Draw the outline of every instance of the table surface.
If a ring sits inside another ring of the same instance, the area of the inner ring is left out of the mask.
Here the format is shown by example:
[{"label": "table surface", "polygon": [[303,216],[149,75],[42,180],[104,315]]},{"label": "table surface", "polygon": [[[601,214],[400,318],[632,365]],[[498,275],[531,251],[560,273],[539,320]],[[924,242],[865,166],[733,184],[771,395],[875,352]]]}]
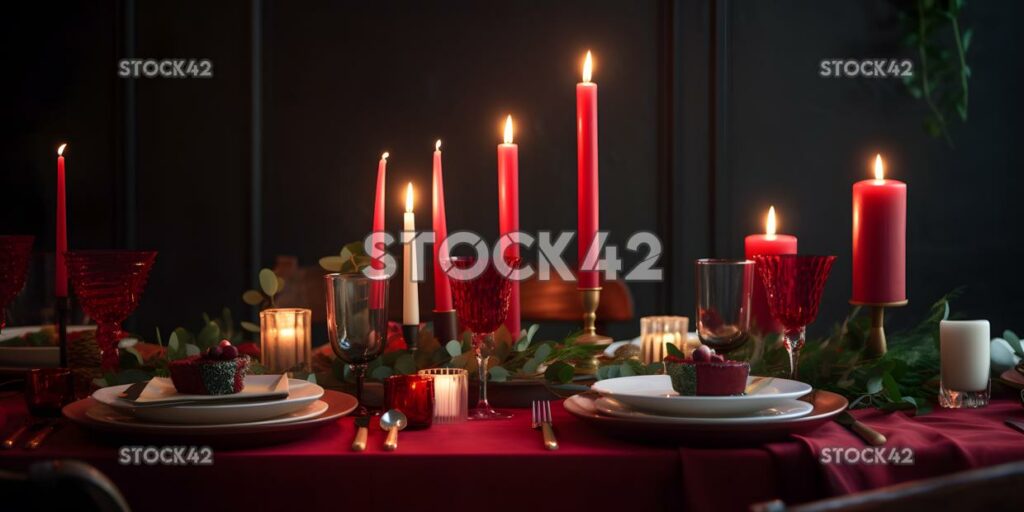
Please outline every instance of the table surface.
[{"label": "table surface", "polygon": [[[358,454],[349,449],[355,430],[351,416],[311,431],[299,440],[258,449],[214,450],[212,466],[119,465],[119,441],[101,438],[75,425],[63,425],[35,452],[19,448],[0,452],[0,468],[22,470],[36,459],[73,458],[93,464],[110,476],[136,510],[173,510],[224,503],[235,509],[301,505],[310,510],[341,504],[393,508],[485,503],[488,510],[553,510],[568,507],[628,507],[632,510],[745,509],[749,504],[779,498],[792,502],[812,500],[835,494],[1024,458],[1024,436],[1001,424],[1007,418],[1024,419],[1024,408],[1010,400],[998,400],[987,408],[973,411],[939,411],[919,419],[873,411],[855,411],[857,416],[891,438],[888,446],[914,446],[918,463],[912,467],[843,467],[837,479],[835,467],[818,465],[815,451],[820,445],[864,447],[863,442],[838,425],[830,422],[804,438],[745,448],[711,448],[648,444],[607,437],[565,411],[559,402],[552,407],[561,450],[551,452],[542,447],[540,432],[529,428],[530,410],[511,410],[512,420],[436,425],[426,430],[401,432],[398,451],[383,451],[384,432],[372,422],[367,450]],[[20,394],[0,395],[0,432],[6,434],[28,419]],[[948,428],[971,430],[971,436],[921,434]],[[950,442],[962,452],[958,457],[950,453]]]}]

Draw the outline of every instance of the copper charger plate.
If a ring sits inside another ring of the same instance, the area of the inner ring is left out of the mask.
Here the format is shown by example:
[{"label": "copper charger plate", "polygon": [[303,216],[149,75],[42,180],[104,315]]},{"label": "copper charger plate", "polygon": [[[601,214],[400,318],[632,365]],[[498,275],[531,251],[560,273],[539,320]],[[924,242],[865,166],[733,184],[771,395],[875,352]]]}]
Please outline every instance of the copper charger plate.
[{"label": "copper charger plate", "polygon": [[764,442],[786,440],[790,435],[810,432],[832,419],[847,408],[848,402],[845,397],[829,391],[815,390],[804,399],[812,400],[814,407],[808,415],[793,419],[753,424],[724,424],[720,425],[651,423],[641,419],[613,417],[601,414],[594,405],[594,401],[600,396],[595,393],[585,393],[571,397],[563,402],[566,410],[583,421],[611,435],[636,441],[667,442],[705,446],[710,445],[729,445],[760,444]]},{"label": "copper charger plate", "polygon": [[327,411],[316,417],[292,422],[266,425],[238,426],[228,428],[212,425],[202,428],[195,428],[185,431],[156,425],[120,424],[102,422],[90,418],[86,413],[91,408],[103,405],[90,397],[71,403],[63,408],[62,413],[70,421],[82,427],[122,444],[127,440],[136,440],[152,442],[191,442],[223,448],[261,446],[291,441],[305,436],[308,430],[336,423],[338,419],[352,412],[357,407],[357,400],[352,395],[326,389],[320,400],[327,404]]}]

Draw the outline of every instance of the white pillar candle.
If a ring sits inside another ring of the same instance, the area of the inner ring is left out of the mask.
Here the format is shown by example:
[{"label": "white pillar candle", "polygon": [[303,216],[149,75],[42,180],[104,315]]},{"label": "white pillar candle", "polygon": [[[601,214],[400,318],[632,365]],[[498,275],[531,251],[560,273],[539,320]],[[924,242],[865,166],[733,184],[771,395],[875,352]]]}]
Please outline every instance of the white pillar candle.
[{"label": "white pillar candle", "polygon": [[942,386],[946,389],[957,391],[981,391],[988,388],[990,373],[990,323],[986,320],[973,320],[965,321],[943,320],[940,324],[940,349]]},{"label": "white pillar candle", "polygon": [[432,369],[419,370],[418,374],[429,376],[433,378],[435,399],[434,418],[434,423],[451,423],[466,420],[468,416],[468,374],[466,370],[453,368],[436,368]]}]

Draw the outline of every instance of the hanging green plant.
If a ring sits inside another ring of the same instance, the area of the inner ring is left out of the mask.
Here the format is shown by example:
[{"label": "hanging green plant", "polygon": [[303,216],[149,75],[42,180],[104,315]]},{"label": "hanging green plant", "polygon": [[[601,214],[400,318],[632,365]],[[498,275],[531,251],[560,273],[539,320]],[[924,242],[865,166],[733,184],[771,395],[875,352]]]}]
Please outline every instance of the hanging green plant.
[{"label": "hanging green plant", "polygon": [[928,113],[924,121],[924,128],[933,137],[942,137],[952,148],[953,144],[949,126],[956,120],[966,122],[968,118],[968,82],[972,72],[967,63],[967,55],[973,36],[972,28],[961,29],[961,17],[966,0],[917,0],[910,2],[900,2],[900,18],[904,34],[903,43],[915,52],[918,62],[913,74],[904,78],[904,82],[909,92],[914,98],[924,101],[928,107]]}]

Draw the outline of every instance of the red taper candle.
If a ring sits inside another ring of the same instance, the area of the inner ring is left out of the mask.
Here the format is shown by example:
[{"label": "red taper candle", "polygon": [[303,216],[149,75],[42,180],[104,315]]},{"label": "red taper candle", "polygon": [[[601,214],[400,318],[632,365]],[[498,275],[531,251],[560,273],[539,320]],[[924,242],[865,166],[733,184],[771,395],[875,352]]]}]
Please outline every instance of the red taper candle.
[{"label": "red taper candle", "polygon": [[[377,176],[372,229],[372,236],[371,265],[373,269],[380,270],[384,268],[383,259],[384,234],[385,228],[385,189],[388,152],[384,152],[379,160]],[[371,308],[378,309],[383,308],[383,291],[384,281],[378,281],[371,289]]]},{"label": "red taper candle", "polygon": [[443,184],[441,142],[437,140],[433,157],[432,188],[432,225],[435,236],[435,242],[433,246],[434,303],[434,311],[449,311],[453,310],[450,284],[448,275],[443,271],[439,254],[441,244],[447,236],[446,219]]},{"label": "red taper candle", "polygon": [[906,301],[906,249],[907,187],[905,183],[884,178],[884,167],[881,156],[877,154],[874,167],[875,179],[864,180],[853,184],[853,287],[852,302],[863,304],[886,304]]},{"label": "red taper candle", "polygon": [[[518,170],[518,146],[513,143],[513,127],[511,115],[506,118],[504,130],[504,143],[497,145],[498,171],[499,233],[499,237],[519,231]],[[505,324],[513,339],[517,339],[520,333],[520,290],[518,281],[513,281],[512,286],[509,309]],[[501,254],[515,257],[519,256],[519,245],[503,241]]]},{"label": "red taper candle", "polygon": [[55,268],[55,295],[59,298],[68,297],[68,272],[65,262],[65,254],[67,250],[66,198],[66,182],[64,150],[67,144],[63,144],[58,148],[57,169],[56,214]]},{"label": "red taper candle", "polygon": [[[578,289],[599,288],[599,276],[597,270],[583,270],[586,256],[598,230],[599,222],[598,139],[597,110],[597,85],[591,81],[592,69],[592,57],[588,50],[583,67],[583,81],[576,86],[577,112],[578,185]],[[596,265],[588,265],[589,268],[596,268]]]}]

